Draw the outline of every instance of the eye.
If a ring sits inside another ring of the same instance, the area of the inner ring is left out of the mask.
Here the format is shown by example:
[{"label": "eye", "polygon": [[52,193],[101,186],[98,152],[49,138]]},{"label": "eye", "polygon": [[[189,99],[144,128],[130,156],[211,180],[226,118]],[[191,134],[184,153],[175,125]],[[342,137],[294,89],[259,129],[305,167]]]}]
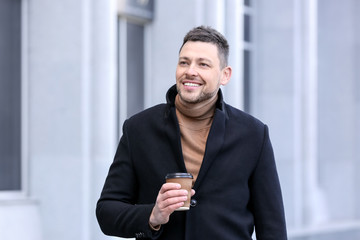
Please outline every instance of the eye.
[{"label": "eye", "polygon": [[189,64],[185,61],[179,61],[179,65],[181,66],[185,66]]},{"label": "eye", "polygon": [[200,63],[199,65],[202,67],[208,67],[210,66],[206,63]]}]

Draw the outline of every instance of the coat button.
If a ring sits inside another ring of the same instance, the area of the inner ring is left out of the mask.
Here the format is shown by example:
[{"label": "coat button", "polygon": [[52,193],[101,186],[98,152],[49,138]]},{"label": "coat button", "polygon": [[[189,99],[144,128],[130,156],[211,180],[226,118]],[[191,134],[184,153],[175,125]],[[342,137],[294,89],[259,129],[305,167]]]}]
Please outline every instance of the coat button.
[{"label": "coat button", "polygon": [[146,235],[142,232],[138,232],[140,233],[135,233],[135,237],[138,238],[144,238],[145,236]]},{"label": "coat button", "polygon": [[191,199],[190,204],[191,207],[195,207],[197,205],[197,201],[195,199]]}]

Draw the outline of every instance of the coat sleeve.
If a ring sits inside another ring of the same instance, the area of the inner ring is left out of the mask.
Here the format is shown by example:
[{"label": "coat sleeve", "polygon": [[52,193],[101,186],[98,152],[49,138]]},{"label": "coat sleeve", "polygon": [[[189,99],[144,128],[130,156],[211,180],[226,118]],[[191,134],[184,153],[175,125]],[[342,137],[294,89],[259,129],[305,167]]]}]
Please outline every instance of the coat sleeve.
[{"label": "coat sleeve", "polygon": [[264,129],[263,142],[257,165],[251,177],[249,184],[250,184],[251,198],[251,207],[254,214],[255,228],[256,236],[258,240],[286,240],[287,238],[286,227],[283,203],[281,190],[274,157],[273,151],[270,140],[267,126],[265,124]]},{"label": "coat sleeve", "polygon": [[159,232],[152,231],[149,225],[149,218],[154,204],[136,204],[137,193],[138,191],[137,183],[131,159],[129,148],[127,125],[125,121],[123,129],[123,135],[120,140],[113,162],[110,167],[100,198],[97,203],[96,210],[96,214],[99,225],[104,234],[114,236],[129,238],[142,238],[155,239],[160,234],[162,230],[158,231]]}]

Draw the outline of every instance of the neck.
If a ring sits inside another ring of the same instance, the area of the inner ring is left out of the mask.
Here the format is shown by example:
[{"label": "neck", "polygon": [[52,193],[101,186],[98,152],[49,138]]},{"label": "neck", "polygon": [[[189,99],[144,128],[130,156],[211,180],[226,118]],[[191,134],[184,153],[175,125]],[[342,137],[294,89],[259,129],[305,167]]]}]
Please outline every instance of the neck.
[{"label": "neck", "polygon": [[213,116],[217,99],[218,99],[218,95],[216,93],[212,98],[208,99],[208,100],[197,103],[187,103],[181,100],[179,95],[176,96],[175,101],[175,105],[178,111],[182,114],[187,117],[201,120],[202,119],[208,118]]}]

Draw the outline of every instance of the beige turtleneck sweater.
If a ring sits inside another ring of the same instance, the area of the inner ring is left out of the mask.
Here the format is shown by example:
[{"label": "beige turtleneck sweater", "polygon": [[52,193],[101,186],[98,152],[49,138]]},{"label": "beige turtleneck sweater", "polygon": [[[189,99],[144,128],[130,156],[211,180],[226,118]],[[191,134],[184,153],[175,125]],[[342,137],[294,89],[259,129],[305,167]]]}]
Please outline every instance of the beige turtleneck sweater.
[{"label": "beige turtleneck sweater", "polygon": [[206,143],[209,132],[212,122],[214,114],[215,108],[215,104],[217,100],[217,95],[207,101],[195,104],[189,104],[181,102],[178,94],[175,99],[176,113],[179,122],[181,137],[181,141],[183,156],[185,164],[187,171],[193,175],[193,185],[196,180],[202,163],[205,151]]}]

